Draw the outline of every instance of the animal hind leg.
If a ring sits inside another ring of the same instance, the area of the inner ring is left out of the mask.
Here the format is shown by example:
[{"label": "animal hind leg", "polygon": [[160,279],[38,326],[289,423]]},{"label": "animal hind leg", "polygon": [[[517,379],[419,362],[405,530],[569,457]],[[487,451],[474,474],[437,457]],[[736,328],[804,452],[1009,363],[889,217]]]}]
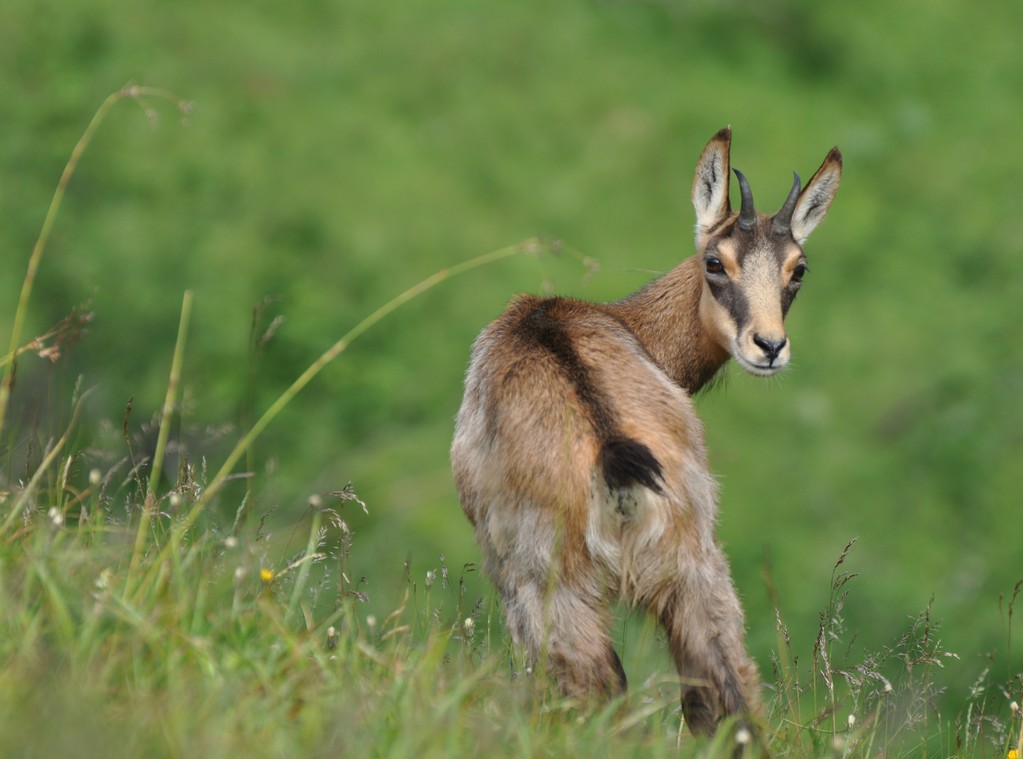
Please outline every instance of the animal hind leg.
[{"label": "animal hind leg", "polygon": [[724,716],[757,714],[761,712],[760,683],[756,667],[746,652],[742,610],[724,557],[715,545],[703,550],[699,563],[692,560],[680,561],[682,571],[677,585],[660,600],[658,612],[668,635],[673,657],[682,682],[681,703],[686,722],[695,734],[711,734]]},{"label": "animal hind leg", "polygon": [[525,583],[504,594],[504,608],[509,629],[517,646],[522,649],[533,667],[541,663],[554,678],[565,695],[583,702],[601,702],[622,692],[626,689],[626,677],[619,658],[614,650],[610,636],[611,617],[606,600],[598,594],[587,593],[571,586]]}]

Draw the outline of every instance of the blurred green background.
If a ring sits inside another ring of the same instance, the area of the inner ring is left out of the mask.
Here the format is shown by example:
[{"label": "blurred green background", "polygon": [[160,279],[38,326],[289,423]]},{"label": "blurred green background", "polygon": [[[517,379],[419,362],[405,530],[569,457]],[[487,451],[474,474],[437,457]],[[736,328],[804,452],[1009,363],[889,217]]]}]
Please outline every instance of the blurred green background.
[{"label": "blurred green background", "polygon": [[[196,293],[186,360],[180,439],[216,468],[253,407],[260,412],[339,335],[388,298],[436,270],[538,234],[551,235],[601,263],[592,277],[573,259],[520,257],[460,277],[416,300],[360,340],[292,403],[256,446],[255,514],[269,513],[288,551],[304,546],[305,498],[353,482],[370,512],[346,511],[356,535],[352,568],[366,578],[367,612],[386,612],[400,599],[406,556],[417,579],[443,557],[454,572],[479,558],[450,481],[447,452],[471,340],[516,292],[549,290],[600,301],[622,297],[692,252],[691,177],[700,149],[720,126],[734,127],[732,162],[749,176],[761,208],[779,206],[795,169],[807,179],[834,143],[845,153],[844,182],[828,219],[807,244],[812,272],[789,319],[794,365],[779,379],[763,382],[732,369],[725,385],[697,399],[722,487],[721,533],[746,605],[752,649],[766,670],[776,633],[762,574],[767,561],[797,650],[809,651],[835,560],[849,539],[859,539],[844,568],[858,573],[845,611],[864,647],[887,644],[933,599],[954,683],[970,683],[994,655],[995,672],[1008,673],[1006,609],[997,602],[1023,574],[1023,340],[1023,234],[1019,226],[1023,156],[1023,4],[1001,0],[979,7],[961,1],[822,3],[805,0],[627,0],[491,3],[462,0],[307,0],[302,3],[5,0],[0,15],[0,335],[8,334],[28,257],[67,155],[102,99],[128,81],[168,89],[195,105],[187,119],[158,99],[113,110],[80,164],[39,271],[28,331],[37,335],[82,303],[96,314],[86,337],[53,367],[33,355],[21,359],[12,413],[41,439],[58,429],[78,375],[92,388],[82,444],[118,441],[127,400],[134,397],[131,427],[140,431],[162,404],[183,290]],[[284,317],[255,364],[255,400],[248,402],[252,310],[269,297],[259,325]],[[8,435],[10,480],[37,450]],[[473,575],[470,595],[489,595],[488,586]],[[98,452],[80,470],[106,462]]]}]

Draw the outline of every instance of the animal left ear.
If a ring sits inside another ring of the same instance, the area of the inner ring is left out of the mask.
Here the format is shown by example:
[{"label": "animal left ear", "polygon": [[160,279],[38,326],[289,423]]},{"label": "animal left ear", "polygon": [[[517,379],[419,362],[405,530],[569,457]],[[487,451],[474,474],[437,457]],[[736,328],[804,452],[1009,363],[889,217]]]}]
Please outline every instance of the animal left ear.
[{"label": "animal left ear", "polygon": [[842,168],[842,159],[840,151],[836,147],[831,149],[821,166],[802,191],[796,203],[791,222],[791,231],[795,241],[801,245],[824,218],[839,186]]}]

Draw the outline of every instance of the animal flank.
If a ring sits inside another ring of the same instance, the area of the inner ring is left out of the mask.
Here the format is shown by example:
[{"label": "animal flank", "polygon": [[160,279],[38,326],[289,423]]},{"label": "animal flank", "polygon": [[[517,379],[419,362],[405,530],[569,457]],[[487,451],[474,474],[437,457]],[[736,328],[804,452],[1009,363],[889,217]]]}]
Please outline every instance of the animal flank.
[{"label": "animal flank", "polygon": [[615,597],[650,610],[663,625],[680,679],[683,714],[692,731],[710,734],[724,716],[760,713],[759,677],[745,649],[743,615],[726,561],[716,541],[717,490],[707,462],[703,429],[690,398],[732,358],[751,375],[770,376],[788,365],[792,347],[782,325],[808,270],[802,244],[825,216],[840,182],[841,156],[834,148],[804,188],[797,175],[784,205],[772,216],[757,212],[748,180],[738,172],[741,208],[733,213],[729,198],[731,131],[724,128],[709,141],[697,164],[691,192],[696,216],[696,253],[641,290],[617,302],[602,304],[557,297],[519,296],[474,342],[451,452],[456,485],[463,509],[474,526],[486,572],[498,589],[513,643],[531,663],[544,662],[566,695],[585,701],[606,698],[625,688],[625,674],[612,645],[610,603]]}]

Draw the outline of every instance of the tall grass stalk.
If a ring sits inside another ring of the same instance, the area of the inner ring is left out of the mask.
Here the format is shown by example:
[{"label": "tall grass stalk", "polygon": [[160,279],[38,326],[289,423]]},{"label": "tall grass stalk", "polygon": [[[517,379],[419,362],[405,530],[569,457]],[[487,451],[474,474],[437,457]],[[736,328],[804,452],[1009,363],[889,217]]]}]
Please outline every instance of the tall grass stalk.
[{"label": "tall grass stalk", "polygon": [[535,236],[522,242],[486,253],[459,264],[439,270],[383,304],[353,327],[332,345],[297,378],[270,406],[238,442],[185,517],[176,524],[171,540],[164,549],[164,553],[172,551],[173,547],[192,526],[224,485],[236,465],[255,440],[284,408],[329,364],[340,355],[359,337],[387,316],[411,300],[453,277],[488,264],[522,253],[537,254],[560,244]]},{"label": "tall grass stalk", "polygon": [[309,571],[316,556],[315,552],[321,539],[320,530],[322,518],[321,506],[318,501],[309,505],[312,511],[312,521],[309,537],[305,551],[299,562],[298,574],[295,582],[285,616],[285,624],[290,626],[299,607],[300,602],[308,581]]},{"label": "tall grass stalk", "polygon": [[184,293],[178,330],[162,415],[146,495],[146,505],[151,508],[156,498],[155,490],[159,485],[164,461],[173,411],[177,400],[177,393],[180,381],[184,352],[191,312],[192,298],[191,290]]},{"label": "tall grass stalk", "polygon": [[0,539],[6,539],[8,533],[15,521],[29,502],[43,477],[64,449],[76,425],[83,403],[89,392],[87,391],[80,396],[75,404],[71,419],[65,431],[59,439],[55,442],[20,493],[18,497],[0,526]]},{"label": "tall grass stalk", "polygon": [[144,550],[152,517],[157,508],[158,499],[156,493],[161,477],[173,411],[176,403],[192,306],[192,291],[185,291],[183,298],[179,326],[172,360],[166,395],[162,411],[157,440],[146,491],[145,500],[140,518],[130,564],[129,577],[134,577]]},{"label": "tall grass stalk", "polygon": [[40,262],[68,186],[82,155],[90,143],[100,125],[112,107],[121,100],[127,98],[135,99],[150,97],[171,101],[184,111],[189,106],[170,92],[157,88],[129,85],[109,95],[98,108],[90,122],[74,147],[60,177],[46,214],[38,237],[31,253],[15,313],[7,355],[10,359],[10,365],[0,385],[0,433],[4,428],[6,413],[15,376],[15,364],[31,294]]}]

